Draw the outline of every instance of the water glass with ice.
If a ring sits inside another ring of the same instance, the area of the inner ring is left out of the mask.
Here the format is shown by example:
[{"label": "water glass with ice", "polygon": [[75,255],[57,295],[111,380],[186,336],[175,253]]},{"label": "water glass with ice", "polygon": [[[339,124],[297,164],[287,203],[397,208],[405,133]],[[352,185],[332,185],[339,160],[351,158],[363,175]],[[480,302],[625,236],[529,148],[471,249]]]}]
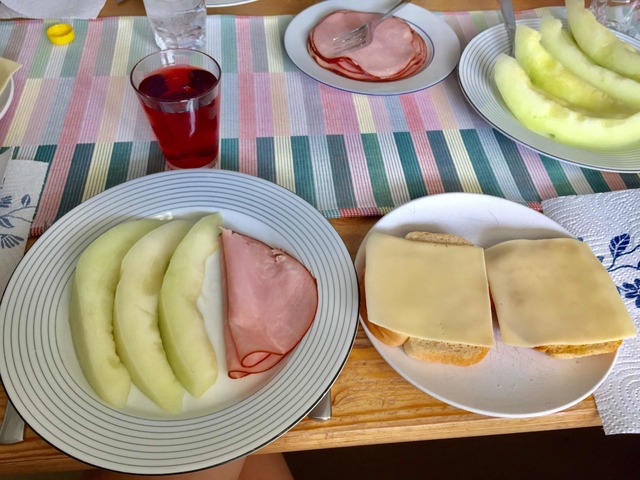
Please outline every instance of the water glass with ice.
[{"label": "water glass with ice", "polygon": [[205,0],[144,0],[145,10],[153,30],[156,42],[160,49],[180,48],[199,49],[205,44],[206,10]]}]

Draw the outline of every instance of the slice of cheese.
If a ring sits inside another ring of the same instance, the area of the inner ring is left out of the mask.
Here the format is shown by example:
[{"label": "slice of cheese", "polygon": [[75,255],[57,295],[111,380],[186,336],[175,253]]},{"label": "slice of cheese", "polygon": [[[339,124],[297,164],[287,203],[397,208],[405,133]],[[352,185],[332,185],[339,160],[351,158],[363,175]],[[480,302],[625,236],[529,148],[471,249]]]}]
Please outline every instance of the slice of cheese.
[{"label": "slice of cheese", "polygon": [[0,58],[0,94],[5,89],[9,82],[9,80],[14,73],[21,68],[22,65],[18,63],[8,59]]},{"label": "slice of cheese", "polygon": [[635,336],[636,332],[633,323],[621,298],[607,271],[585,243],[574,239],[561,238],[540,240],[518,240],[508,241],[487,249],[485,253],[489,283],[500,327],[502,341],[506,344],[527,347],[550,345],[579,345],[606,342]]},{"label": "slice of cheese", "polygon": [[365,282],[367,308],[369,321],[382,327],[413,337],[444,342],[490,347],[494,344],[490,302],[482,248],[473,246],[436,244],[408,240],[383,233],[373,232],[366,242],[366,259]]}]

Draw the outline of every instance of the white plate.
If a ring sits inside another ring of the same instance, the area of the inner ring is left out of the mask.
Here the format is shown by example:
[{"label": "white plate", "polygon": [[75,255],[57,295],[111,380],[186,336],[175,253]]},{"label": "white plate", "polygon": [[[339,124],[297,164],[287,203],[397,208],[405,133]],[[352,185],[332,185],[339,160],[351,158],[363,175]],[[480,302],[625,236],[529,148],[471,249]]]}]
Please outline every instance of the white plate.
[{"label": "white plate", "polygon": [[11,103],[13,97],[14,91],[14,84],[13,79],[11,76],[7,85],[0,94],[0,119],[4,117]]},{"label": "white plate", "polygon": [[387,11],[390,0],[374,0],[367,2],[365,7],[362,2],[354,0],[328,0],[316,4],[304,10],[293,19],[286,30],[284,40],[285,49],[292,60],[304,73],[321,82],[334,87],[351,92],[375,95],[391,95],[407,93],[427,88],[441,81],[451,73],[457,64],[460,57],[460,44],[456,34],[443,20],[425,9],[412,4],[405,6],[394,15],[409,22],[416,32],[423,37],[433,52],[433,57],[428,65],[420,72],[406,79],[388,82],[366,82],[349,79],[336,74],[319,66],[307,52],[307,41],[310,30],[326,15],[335,10],[344,9],[373,12]]},{"label": "white plate", "polygon": [[[537,134],[524,127],[513,115],[504,102],[493,79],[493,67],[498,54],[508,52],[509,46],[508,37],[504,25],[500,24],[484,31],[472,39],[463,51],[458,68],[460,86],[466,98],[481,116],[495,128],[512,139],[544,155],[563,161],[588,168],[616,172],[640,172],[640,145],[616,150],[589,150],[568,146]],[[531,19],[518,21],[538,30],[540,23],[540,19]],[[618,34],[637,48],[640,48],[640,41]]]},{"label": "white plate", "polygon": [[209,8],[222,7],[234,6],[249,3],[255,2],[257,0],[207,0],[205,5]]},{"label": "white plate", "polygon": [[[366,334],[380,354],[401,376],[421,390],[449,404],[472,412],[499,417],[529,417],[549,414],[566,408],[580,401],[593,392],[604,379],[612,367],[615,355],[611,354],[568,360],[558,360],[531,349],[511,347],[502,344],[496,329],[496,345],[482,362],[472,366],[460,367],[419,361],[407,356],[400,347],[390,347],[378,341],[365,327]],[[525,206],[492,196],[462,193],[451,193],[424,197],[405,204],[381,218],[370,230],[402,236],[411,231],[426,231],[456,234],[482,247],[486,247],[511,239],[535,239],[571,236],[565,229],[547,217]],[[365,262],[364,239],[356,258],[356,269],[360,278]]]},{"label": "white plate", "polygon": [[[348,357],[358,324],[358,290],[355,272],[348,250],[329,222],[300,197],[270,182],[233,172],[213,170],[183,170],[147,176],[112,188],[79,205],[52,226],[27,253],[11,279],[0,308],[0,333],[1,337],[0,372],[7,394],[28,424],[48,442],[74,458],[99,467],[128,473],[160,474],[190,471],[217,465],[251,453],[280,436],[302,419],[330,388]],[[230,391],[222,404],[191,402],[179,418],[164,415],[148,401],[127,406],[123,411],[107,406],[94,395],[81,373],[71,342],[67,318],[71,276],[80,253],[100,234],[118,223],[140,217],[167,217],[221,211],[226,225],[288,251],[306,265],[317,279],[320,301],[315,321],[303,340],[275,371],[257,376],[250,387],[220,377]]]}]

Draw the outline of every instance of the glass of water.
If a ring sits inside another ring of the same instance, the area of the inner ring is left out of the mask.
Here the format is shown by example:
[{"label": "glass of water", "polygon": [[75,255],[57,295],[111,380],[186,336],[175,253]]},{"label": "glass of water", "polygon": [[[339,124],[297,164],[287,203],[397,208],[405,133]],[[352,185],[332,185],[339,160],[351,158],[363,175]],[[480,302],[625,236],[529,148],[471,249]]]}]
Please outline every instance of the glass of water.
[{"label": "glass of water", "polygon": [[619,31],[633,37],[640,34],[640,0],[593,0],[590,5],[590,9],[598,21],[609,28]]},{"label": "glass of water", "polygon": [[205,0],[144,0],[146,13],[152,27],[157,45],[162,49],[182,48],[199,49],[204,45],[205,38],[206,10]]}]

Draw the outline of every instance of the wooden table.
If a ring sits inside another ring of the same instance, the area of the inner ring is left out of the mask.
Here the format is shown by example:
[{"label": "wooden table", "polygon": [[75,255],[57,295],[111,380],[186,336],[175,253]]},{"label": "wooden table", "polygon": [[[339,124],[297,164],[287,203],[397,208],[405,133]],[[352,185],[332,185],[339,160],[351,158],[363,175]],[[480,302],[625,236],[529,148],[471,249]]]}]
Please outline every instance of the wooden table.
[{"label": "wooden table", "polygon": [[[592,396],[565,411],[548,416],[525,419],[499,419],[469,413],[440,402],[417,389],[404,380],[381,358],[360,328],[353,349],[343,371],[332,388],[333,418],[325,423],[304,419],[288,433],[264,448],[262,452],[282,452],[373,444],[561,429],[602,425]],[[27,428],[24,442],[9,446],[0,445],[0,474],[86,469],[90,467],[67,456],[48,444]],[[261,0],[256,3],[230,8],[211,9],[209,13],[248,14],[253,15],[294,14],[313,4],[316,0]],[[343,239],[354,257],[362,238],[378,218],[345,218],[330,220]],[[497,0],[416,0],[415,3],[435,11],[457,11],[487,9],[498,9]],[[144,15],[142,0],[128,0],[121,4],[108,0],[102,14],[106,16],[119,15]],[[557,0],[515,0],[514,7],[518,10],[562,4]],[[0,412],[4,412],[7,400],[5,392],[0,387]]]}]

